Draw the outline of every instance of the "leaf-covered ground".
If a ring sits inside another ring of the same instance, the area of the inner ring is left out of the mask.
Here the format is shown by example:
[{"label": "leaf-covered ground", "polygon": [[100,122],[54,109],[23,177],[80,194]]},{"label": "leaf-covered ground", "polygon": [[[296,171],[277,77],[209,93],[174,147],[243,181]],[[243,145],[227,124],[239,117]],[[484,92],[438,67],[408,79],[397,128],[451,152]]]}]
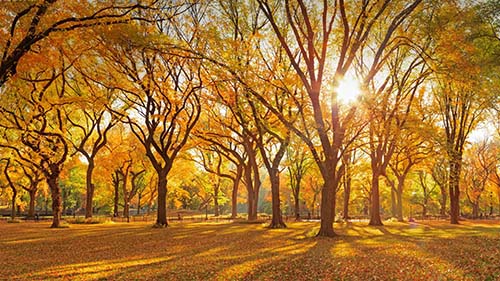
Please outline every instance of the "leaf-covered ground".
[{"label": "leaf-covered ground", "polygon": [[149,223],[118,223],[95,225],[76,225],[63,229],[49,229],[46,222],[9,224],[0,221],[0,279],[5,280],[139,280],[403,280],[500,280],[500,221],[479,223],[465,222],[457,227],[443,222],[403,223],[387,223],[385,227],[369,227],[362,223],[335,225],[339,236],[333,239],[311,237],[318,227],[317,223],[290,223],[288,229],[270,230],[261,225],[229,223],[224,224],[176,223],[165,229],[152,228]]}]

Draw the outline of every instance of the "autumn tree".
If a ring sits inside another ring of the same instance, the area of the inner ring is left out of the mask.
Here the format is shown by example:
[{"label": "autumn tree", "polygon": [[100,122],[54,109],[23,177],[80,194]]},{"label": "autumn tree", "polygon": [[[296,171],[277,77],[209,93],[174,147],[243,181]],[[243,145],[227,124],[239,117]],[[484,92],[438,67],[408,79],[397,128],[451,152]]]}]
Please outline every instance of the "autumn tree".
[{"label": "autumn tree", "polygon": [[[236,140],[243,149],[246,158],[239,157],[243,162],[243,172],[242,177],[247,189],[248,211],[248,220],[257,220],[257,210],[259,199],[259,192],[262,182],[259,169],[262,164],[267,170],[271,184],[273,218],[270,227],[283,227],[284,223],[281,217],[279,185],[279,166],[284,154],[288,139],[286,130],[276,129],[276,122],[269,122],[265,119],[271,119],[270,112],[261,106],[257,100],[249,93],[248,85],[243,84],[240,78],[244,77],[250,80],[257,78],[254,72],[255,59],[258,55],[258,50],[253,48],[253,44],[258,44],[257,34],[263,26],[264,19],[255,8],[254,3],[237,3],[233,1],[218,1],[218,7],[223,16],[218,19],[217,23],[227,28],[228,32],[222,33],[208,41],[215,43],[207,54],[200,54],[204,57],[207,57],[218,66],[225,66],[224,70],[219,72],[222,81],[214,81],[214,92],[222,104],[232,116],[232,122],[238,124],[237,130],[232,130],[238,136]],[[285,100],[273,99],[276,103],[283,103]],[[219,48],[220,41],[225,44],[225,48]],[[222,75],[227,70],[234,75]],[[224,60],[220,60],[219,53],[223,56]],[[280,94],[273,93],[272,96],[276,97]],[[217,15],[220,11],[214,11]]]},{"label": "autumn tree", "polygon": [[[141,187],[141,182],[140,184],[141,176],[147,171],[143,168],[139,168],[137,171],[132,170],[134,165],[133,161],[134,160],[130,159],[122,163],[120,167],[116,169],[112,177],[115,190],[115,203],[114,212],[118,212],[116,205],[117,205],[117,194],[121,189],[123,201],[123,217],[127,219],[128,223],[130,220],[130,209],[132,198],[134,198]],[[130,189],[129,186],[129,181],[130,183]]]},{"label": "autumn tree", "polygon": [[137,210],[136,215],[140,215],[142,210],[144,207],[144,203],[143,199],[147,198],[148,194],[150,196],[152,195],[148,193],[148,187],[151,185],[150,182],[154,182],[154,180],[152,177],[152,173],[147,173],[150,172],[146,170],[145,172],[138,177],[136,182],[134,181],[137,186]]},{"label": "autumn tree", "polygon": [[[389,41],[388,49],[380,59],[379,69],[370,81],[364,80],[366,92],[363,97],[363,103],[366,110],[366,117],[369,121],[367,143],[367,153],[371,159],[372,179],[370,225],[382,225],[380,214],[379,178],[383,176],[387,177],[389,165],[397,148],[403,149],[406,143],[411,145],[411,141],[406,142],[407,136],[413,134],[418,136],[418,132],[410,132],[409,127],[419,123],[418,116],[415,118],[415,108],[421,100],[426,98],[424,85],[432,71],[427,63],[429,59],[428,50],[431,42],[426,33],[419,30],[421,8],[416,14],[407,17],[406,21],[400,23],[400,27],[395,33],[395,39]],[[386,28],[372,30],[372,37],[362,49],[364,54],[356,64],[360,77],[370,77],[369,73],[373,71],[373,65],[366,61],[366,57],[377,57],[379,50],[372,47],[373,44],[377,45],[384,40],[387,33]],[[411,123],[411,119],[417,120]]]},{"label": "autumn tree", "polygon": [[[187,142],[191,132],[198,120],[201,112],[200,93],[203,87],[202,79],[203,71],[199,61],[183,57],[182,53],[173,53],[154,45],[143,44],[148,39],[146,35],[142,39],[132,43],[125,38],[114,41],[102,42],[108,46],[108,50],[105,56],[106,64],[114,71],[116,82],[106,87],[117,89],[121,93],[120,99],[125,106],[123,111],[114,110],[114,114],[119,115],[144,147],[147,156],[158,176],[158,195],[157,226],[167,226],[166,202],[167,190],[167,177],[177,156]],[[177,35],[180,40],[186,40],[186,44],[196,44],[197,40],[196,34],[176,34],[179,30],[173,26],[161,24],[155,27],[150,27],[149,32]],[[183,19],[199,24],[198,15],[192,14]],[[142,34],[146,34],[143,29]]]},{"label": "autumn tree", "polygon": [[292,138],[290,145],[287,149],[286,154],[286,159],[285,163],[288,174],[289,184],[292,191],[294,208],[295,220],[301,220],[300,214],[301,212],[300,208],[300,204],[301,192],[304,178],[311,165],[313,163],[308,152],[307,147],[304,147],[302,142],[298,139]]},{"label": "autumn tree", "polygon": [[93,201],[95,189],[95,185],[93,182],[93,173],[96,165],[95,160],[97,155],[106,145],[108,141],[108,132],[119,120],[113,117],[108,110],[106,105],[111,104],[113,96],[110,90],[99,86],[83,74],[79,73],[76,70],[68,84],[78,102],[73,106],[65,108],[67,118],[72,128],[72,135],[70,141],[75,150],[81,154],[85,159],[87,163],[86,176],[86,193],[85,218],[91,218],[93,214]]},{"label": "autumn tree", "polygon": [[[123,168],[121,167],[116,169],[115,169],[111,175],[112,184],[113,188],[113,217],[119,217],[119,211],[120,191],[120,185],[124,186],[124,176],[125,172],[123,172]],[[126,173],[127,175],[128,177],[128,173]]]},{"label": "autumn tree", "polygon": [[134,3],[126,4],[120,1],[102,2],[71,2],[51,0],[41,1],[13,1],[3,3],[3,8],[0,12],[0,51],[1,55],[0,72],[0,87],[18,72],[18,66],[30,63],[29,56],[34,53],[43,53],[47,55],[51,45],[46,41],[54,36],[66,36],[75,30],[91,28],[97,26],[103,26],[119,24],[141,19],[137,11],[148,9],[153,9],[153,5],[149,3]]},{"label": "autumn tree", "polygon": [[498,155],[495,155],[495,150],[493,147],[493,143],[486,140],[483,140],[472,145],[472,147],[465,156],[464,163],[465,163],[464,168],[463,182],[465,186],[465,193],[467,200],[472,205],[472,214],[473,218],[479,218],[481,198],[490,183],[490,178],[496,169]]},{"label": "autumn tree", "polygon": [[353,192],[353,188],[354,176],[357,172],[357,163],[360,159],[361,150],[359,146],[354,145],[352,148],[344,153],[342,160],[344,167],[344,171],[341,182],[341,185],[343,189],[343,200],[342,217],[344,221],[349,221],[350,217],[350,206]]},{"label": "autumn tree", "polygon": [[[205,147],[197,152],[199,160],[196,161],[201,164],[206,172],[212,175],[211,185],[213,186],[213,191],[214,216],[217,217],[220,215],[219,199],[221,192],[222,182],[224,178],[233,181],[233,193],[237,194],[237,186],[235,191],[234,188],[234,183],[236,180],[235,175],[228,171],[227,165],[229,161],[224,157],[225,153],[222,151],[215,145],[210,145],[209,143],[208,147]],[[240,168],[240,177],[237,181],[241,180],[241,174],[242,172]],[[231,214],[235,217],[238,214]],[[233,205],[237,205],[234,202]]]},{"label": "autumn tree", "polygon": [[[1,19],[5,28],[1,29],[0,49],[2,56],[0,67],[0,84],[5,91],[6,81],[12,82],[7,86],[16,92],[17,97],[9,97],[2,91],[3,99],[18,99],[18,112],[3,107],[2,111],[8,118],[7,126],[10,130],[15,129],[22,131],[17,136],[23,145],[36,154],[35,158],[25,158],[42,171],[51,191],[54,216],[52,227],[59,227],[61,211],[61,194],[57,181],[69,152],[69,148],[65,134],[66,124],[62,107],[70,102],[62,100],[66,98],[67,82],[65,72],[74,64],[75,58],[83,51],[77,41],[64,40],[84,29],[88,30],[92,27],[113,25],[141,19],[134,11],[151,8],[147,5],[136,4],[126,5],[115,3],[66,3],[62,1],[46,1],[34,2],[9,2],[1,12]],[[22,150],[9,144],[21,158],[26,156]],[[20,116],[19,112],[23,112],[24,116]]]},{"label": "autumn tree", "polygon": [[[254,100],[252,96],[244,94],[245,98],[241,100],[245,105],[241,106],[251,112],[246,115],[240,110],[234,112],[238,119],[245,122],[243,129],[255,142],[255,146],[258,151],[264,167],[266,168],[271,186],[271,193],[272,215],[271,222],[269,228],[282,228],[286,227],[281,214],[280,183],[280,166],[290,142],[290,132],[279,120],[275,118],[269,109],[260,105],[258,101]],[[278,89],[271,88],[267,95],[274,97],[268,100],[271,105],[283,115],[288,109],[287,100],[283,92]],[[249,155],[249,159],[255,162],[253,155]],[[257,170],[253,172],[257,175]]]},{"label": "autumn tree", "polygon": [[[65,58],[59,50],[54,50],[61,60],[59,67],[43,70],[35,74],[26,74],[27,83],[19,82],[11,86],[9,95],[4,94],[3,97],[6,102],[0,107],[0,111],[4,117],[2,125],[8,132],[1,146],[12,149],[21,160],[29,163],[42,172],[51,192],[53,217],[52,227],[59,227],[62,209],[61,190],[58,181],[69,152],[69,147],[66,136],[66,125],[62,105],[69,102],[64,100],[67,87],[65,73],[72,65],[72,61]],[[22,146],[13,144],[21,142]]]},{"label": "autumn tree", "polygon": [[[324,183],[322,192],[321,225],[318,236],[334,236],[333,226],[336,192],[343,172],[341,162],[343,151],[349,141],[345,139],[346,125],[341,118],[336,92],[322,90],[328,75],[334,78],[332,89],[336,89],[336,84],[350,69],[355,58],[367,40],[373,29],[382,19],[387,20],[388,25],[383,27],[383,39],[373,47],[375,50],[370,69],[364,80],[367,85],[376,74],[384,62],[383,56],[396,40],[392,40],[395,32],[421,1],[413,1],[405,6],[389,1],[364,2],[356,4],[342,1],[305,2],[300,0],[281,3],[270,3],[269,1],[259,0],[259,7],[267,18],[275,36],[286,53],[308,96],[315,124],[315,136],[320,140],[321,146],[317,147],[304,133],[290,125],[287,126],[301,137],[308,145],[321,172]],[[290,123],[277,112],[276,113],[285,124]]]},{"label": "autumn tree", "polygon": [[434,156],[434,147],[430,137],[434,132],[434,128],[430,126],[424,112],[425,108],[419,105],[425,97],[420,95],[415,97],[417,101],[413,109],[406,122],[399,132],[400,136],[396,142],[394,151],[389,163],[389,171],[385,176],[388,181],[391,188],[391,201],[394,211],[394,215],[399,221],[403,221],[403,193],[406,185],[405,183],[412,170],[428,158]]},{"label": "autumn tree", "polygon": [[[246,112],[241,110],[241,106],[244,104],[245,100],[240,97],[237,93],[236,104],[241,104],[234,108],[230,107],[232,113],[235,117],[234,119],[238,125],[239,131],[233,130],[232,131],[238,134],[238,140],[243,150],[245,158],[240,157],[240,160],[243,160],[243,181],[247,190],[248,220],[256,220],[259,200],[259,193],[262,183],[261,173],[260,169],[261,165],[258,158],[257,135],[255,128],[250,124],[250,120],[246,114]],[[236,156],[236,153],[232,153],[233,156]]]},{"label": "autumn tree", "polygon": [[262,183],[258,151],[257,140],[258,135],[251,111],[251,106],[248,101],[250,97],[240,85],[231,80],[229,82],[223,83],[215,81],[211,83],[210,91],[214,95],[206,100],[207,109],[200,128],[196,132],[196,136],[213,146],[228,160],[234,164],[234,169],[230,176],[233,182],[232,205],[232,215],[236,216],[237,208],[237,192],[240,181],[244,184],[247,192],[247,219],[252,221],[257,219],[257,210],[259,197],[259,193]]},{"label": "autumn tree", "polygon": [[[234,137],[239,135],[237,134],[233,134],[232,130],[239,128],[231,125],[237,125],[230,122],[231,118],[226,119],[227,116],[218,113],[218,106],[212,107],[209,106],[209,109],[205,111],[211,119],[209,126],[210,130],[202,130],[195,132],[195,135],[209,144],[210,149],[216,152],[220,157],[224,157],[224,161],[231,163],[232,169],[228,172],[221,172],[220,176],[230,179],[232,182],[231,209],[231,218],[237,218],[238,214],[237,215],[238,192],[239,186],[242,182],[247,159],[246,155],[239,141]],[[252,202],[248,202],[250,207],[251,203]]]},{"label": "autumn tree", "polygon": [[[15,220],[16,216],[16,210],[17,202],[16,204],[18,191],[12,179],[10,174],[12,169],[12,164],[10,158],[4,158],[0,160],[6,163],[3,169],[3,174],[7,182],[8,189],[9,187],[11,191],[11,220]],[[3,186],[2,189],[4,188]]]},{"label": "autumn tree", "polygon": [[445,149],[448,157],[450,212],[450,223],[459,224],[460,208],[460,180],[462,171],[464,150],[468,137],[482,119],[483,114],[491,104],[492,96],[490,89],[492,80],[488,78],[494,61],[488,52],[483,52],[485,46],[491,46],[490,38],[483,36],[477,36],[482,33],[491,34],[491,30],[484,28],[484,24],[474,8],[468,5],[462,5],[442,2],[440,12],[431,23],[435,26],[439,24],[440,28],[433,34],[436,45],[436,71],[439,84],[434,87],[434,100],[440,114],[446,138]]},{"label": "autumn tree", "polygon": [[29,197],[28,218],[35,218],[35,207],[37,191],[39,190],[39,186],[43,180],[43,176],[40,170],[35,167],[29,163],[25,163],[18,161],[18,164],[21,168],[23,172],[24,178],[28,180],[20,181],[20,185],[22,189],[23,189],[28,193]]},{"label": "autumn tree", "polygon": [[[132,133],[126,124],[118,123],[109,130],[107,138],[108,138],[107,144],[101,153],[97,154],[95,161],[97,170],[100,175],[102,181],[111,183],[113,202],[113,216],[117,217],[120,215],[119,208],[123,206],[123,217],[129,219],[130,215],[130,207],[132,200],[138,193],[142,193],[145,188],[144,178],[145,174],[150,173],[151,168],[148,164],[148,160],[142,145]],[[105,190],[100,189],[101,193]]]},{"label": "autumn tree", "polygon": [[321,206],[319,202],[321,202],[321,191],[323,187],[323,183],[321,182],[321,178],[319,170],[312,167],[304,177],[303,193],[303,197],[310,212],[311,217],[319,217],[320,215]]},{"label": "autumn tree", "polygon": [[431,183],[430,183],[429,179],[428,172],[424,170],[419,170],[418,172],[417,170],[418,179],[418,183],[421,188],[420,200],[418,200],[414,202],[422,207],[422,218],[425,219],[428,214],[428,208],[431,200],[431,196],[432,196],[436,189],[437,185],[435,182]]}]

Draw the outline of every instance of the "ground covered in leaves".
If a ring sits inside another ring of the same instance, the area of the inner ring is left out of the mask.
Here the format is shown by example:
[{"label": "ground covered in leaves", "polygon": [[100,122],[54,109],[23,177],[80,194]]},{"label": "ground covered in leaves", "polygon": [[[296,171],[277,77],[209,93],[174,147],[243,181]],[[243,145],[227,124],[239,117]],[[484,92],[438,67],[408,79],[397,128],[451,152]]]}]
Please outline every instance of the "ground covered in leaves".
[{"label": "ground covered in leaves", "polygon": [[290,223],[287,229],[270,230],[259,224],[223,223],[172,223],[171,227],[163,229],[153,228],[147,223],[113,223],[94,225],[73,225],[69,228],[50,229],[48,223],[42,222],[36,223],[26,222],[13,224],[2,221],[0,225],[0,280],[106,280],[298,280],[500,280],[500,222],[464,222],[456,227],[443,222],[399,223],[388,223],[383,227],[370,227],[363,223],[335,225],[339,236],[333,239],[312,237],[319,227],[317,222]]}]

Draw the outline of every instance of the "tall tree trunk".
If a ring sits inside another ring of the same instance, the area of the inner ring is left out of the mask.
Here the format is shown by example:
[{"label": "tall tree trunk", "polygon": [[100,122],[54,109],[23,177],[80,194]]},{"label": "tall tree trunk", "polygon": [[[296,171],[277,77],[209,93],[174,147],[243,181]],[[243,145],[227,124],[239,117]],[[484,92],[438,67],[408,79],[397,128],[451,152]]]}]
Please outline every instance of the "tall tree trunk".
[{"label": "tall tree trunk", "polygon": [[16,216],[16,204],[17,190],[8,172],[10,164],[10,158],[5,158],[0,160],[5,160],[8,162],[7,163],[4,168],[3,172],[8,183],[8,185],[12,191],[11,204],[11,219],[14,220]]},{"label": "tall tree trunk", "polygon": [[447,196],[447,194],[445,186],[441,185],[440,186],[441,193],[440,206],[440,214],[441,216],[445,216],[446,214],[446,203],[448,199]]},{"label": "tall tree trunk", "polygon": [[402,200],[403,190],[403,184],[402,182],[398,182],[398,188],[396,193],[397,209],[396,207],[397,218],[399,222],[403,222],[404,221],[403,214],[403,204]]},{"label": "tall tree trunk", "polygon": [[258,218],[253,214],[255,213],[253,209],[254,205],[254,201],[253,194],[252,190],[248,190],[247,188],[247,220],[252,221],[250,220],[255,220]]},{"label": "tall tree trunk", "polygon": [[349,206],[351,190],[351,176],[349,175],[347,176],[346,177],[346,181],[344,184],[344,193],[343,212],[343,217],[344,221],[348,221],[349,219]]},{"label": "tall tree trunk", "polygon": [[124,192],[124,202],[123,217],[129,219],[130,209],[130,201],[128,197],[128,192]]},{"label": "tall tree trunk", "polygon": [[36,194],[37,190],[35,189],[30,189],[29,192],[29,202],[28,217],[30,218],[34,218],[35,212]]},{"label": "tall tree trunk", "polygon": [[138,195],[137,210],[137,215],[140,215],[141,205],[141,201],[142,193],[139,193]]},{"label": "tall tree trunk", "polygon": [[397,181],[398,181],[396,190],[395,190],[397,206],[396,207],[396,215],[397,219],[400,223],[404,221],[403,214],[403,201],[402,196],[403,198],[403,191],[406,177],[410,171],[409,167],[406,171],[401,174],[397,176]]},{"label": "tall tree trunk", "polygon": [[474,219],[477,219],[479,216],[479,203],[478,201],[474,201],[472,204],[472,215]]},{"label": "tall tree trunk", "polygon": [[369,225],[376,226],[382,226],[383,224],[381,220],[380,211],[380,206],[379,185],[379,180],[380,174],[376,169],[372,169],[372,181],[371,202],[371,208]]},{"label": "tall tree trunk", "polygon": [[258,190],[255,190],[251,193],[253,193],[252,199],[253,197],[252,206],[252,212],[251,212],[249,220],[257,220],[258,218],[258,199],[259,197]]},{"label": "tall tree trunk", "polygon": [[322,176],[325,180],[324,185],[321,191],[321,207],[320,212],[321,216],[320,229],[317,236],[334,237],[335,233],[333,228],[333,224],[335,216],[335,204],[336,190],[338,185],[338,181],[335,181],[335,172],[333,164],[328,170],[327,168],[327,174]]},{"label": "tall tree trunk", "polygon": [[214,204],[214,215],[215,217],[219,217],[220,216],[219,209],[219,205],[218,200],[219,194],[220,180],[217,180],[217,182],[214,187],[214,194],[213,198]]},{"label": "tall tree trunk", "polygon": [[256,156],[257,158],[256,151],[249,149],[251,150],[246,150],[250,153],[248,153],[249,159],[249,165],[252,171],[252,179],[253,177],[251,188],[252,186],[253,197],[252,208],[252,212],[249,216],[249,220],[256,220],[258,217],[259,192],[261,184],[259,169],[259,165],[257,163]]},{"label": "tall tree trunk", "polygon": [[[402,221],[402,210],[401,213],[401,220],[400,220],[398,215],[399,213],[399,204],[400,206],[399,198],[401,197],[399,193],[399,190],[397,189],[395,181],[391,179],[386,176],[386,179],[390,186],[391,194],[391,216],[394,218],[398,218],[398,221]],[[399,185],[399,177],[398,179],[398,187]]]},{"label": "tall tree trunk", "polygon": [[68,198],[69,198],[71,194],[71,190],[67,188],[63,190],[61,190],[61,195],[62,209],[61,213],[66,215],[69,202]]},{"label": "tall tree trunk", "polygon": [[231,218],[237,218],[238,214],[237,210],[238,198],[238,191],[240,182],[243,175],[243,169],[241,166],[237,166],[236,176],[233,180],[232,195],[231,202],[232,200],[231,211]]},{"label": "tall tree trunk", "polygon": [[[123,199],[124,206],[123,213],[123,217],[127,219],[127,222],[131,221],[130,220],[130,214],[129,209],[130,211],[130,206],[131,194],[132,190],[128,191],[128,182],[130,169],[132,165],[131,159],[130,161],[127,161],[128,165],[122,167],[119,171],[122,177],[121,178],[122,183]],[[132,187],[134,183],[133,184],[134,179],[132,179]],[[126,169],[124,170],[123,171],[123,167]]]},{"label": "tall tree trunk", "polygon": [[450,224],[459,224],[460,211],[459,204],[460,194],[459,181],[461,170],[461,156],[459,157],[453,157],[450,160],[449,188],[450,206]]},{"label": "tall tree trunk", "polygon": [[123,174],[122,182],[123,198],[124,207],[123,210],[123,217],[127,219],[127,222],[129,222],[130,208],[130,200],[129,195],[130,197],[130,193],[127,189],[127,185],[128,171],[127,172]]},{"label": "tall tree trunk", "polygon": [[251,221],[257,219],[257,213],[255,209],[254,208],[254,202],[256,199],[254,196],[251,173],[251,168],[248,164],[246,165],[245,166],[245,170],[244,174],[245,178],[245,184],[247,191],[247,220]]},{"label": "tall tree trunk", "polygon": [[295,219],[296,221],[300,221],[301,217],[300,198],[301,183],[302,177],[302,172],[300,171],[301,167],[298,167],[295,175],[291,174],[290,175],[290,176],[295,178],[294,183],[291,183],[291,187],[294,200],[294,209]]},{"label": "tall tree trunk", "polygon": [[87,159],[89,163],[88,164],[86,174],[86,201],[85,214],[85,218],[92,218],[93,214],[93,199],[95,186],[92,182],[92,176],[95,165],[94,166],[94,161],[91,159]]},{"label": "tall tree trunk", "polygon": [[58,173],[56,174],[47,175],[47,176],[46,180],[51,192],[52,204],[53,221],[52,222],[51,228],[56,228],[60,227],[62,210],[62,203],[61,190],[58,183],[59,179]]},{"label": "tall tree trunk", "polygon": [[286,224],[284,222],[282,218],[281,210],[280,195],[279,186],[280,188],[280,183],[279,172],[277,168],[273,168],[269,174],[271,182],[272,204],[272,220],[268,228],[286,228]]},{"label": "tall tree trunk", "polygon": [[294,193],[294,206],[295,220],[298,221],[300,220],[300,201],[299,196]]},{"label": "tall tree trunk", "polygon": [[168,226],[167,217],[167,206],[166,202],[167,190],[167,179],[166,177],[167,173],[165,172],[163,173],[158,173],[158,198],[157,217],[156,226],[162,227],[166,227]]},{"label": "tall tree trunk", "polygon": [[114,184],[114,202],[113,215],[114,217],[118,217],[119,216],[119,212],[118,207],[119,209],[119,186],[116,182],[116,184]]},{"label": "tall tree trunk", "polygon": [[247,164],[245,167],[245,172],[244,172],[246,188],[247,188],[247,193],[248,215],[247,220],[252,221],[257,219],[258,195],[260,184],[260,180],[257,175],[253,174],[253,180],[252,177],[252,170],[254,170],[251,165],[253,164]]},{"label": "tall tree trunk", "polygon": [[17,190],[12,185],[11,188],[12,192],[11,203],[11,220],[15,220],[16,216],[16,206]]},{"label": "tall tree trunk", "polygon": [[235,219],[238,215],[237,207],[238,203],[238,189],[239,183],[235,180],[233,183],[232,193],[231,200],[231,218]]}]

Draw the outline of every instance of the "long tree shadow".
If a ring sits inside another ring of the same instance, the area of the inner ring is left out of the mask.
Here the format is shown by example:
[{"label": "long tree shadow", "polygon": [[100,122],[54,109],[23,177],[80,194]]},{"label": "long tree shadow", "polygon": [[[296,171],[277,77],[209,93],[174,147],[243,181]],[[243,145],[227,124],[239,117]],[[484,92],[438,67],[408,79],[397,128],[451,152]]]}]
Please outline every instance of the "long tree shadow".
[{"label": "long tree shadow", "polygon": [[[9,265],[13,267],[1,274],[5,276],[16,276],[22,279],[91,279],[204,280],[366,280],[382,279],[411,280],[462,279],[494,280],[500,278],[499,256],[500,235],[497,228],[469,225],[454,227],[430,224],[392,224],[385,227],[370,227],[360,224],[340,225],[336,227],[339,236],[332,239],[311,237],[312,230],[318,227],[313,223],[290,224],[288,229],[270,230],[261,225],[227,224],[190,224],[174,224],[168,229],[154,229],[146,224],[123,224],[108,226],[80,226],[70,229],[46,232],[40,230],[37,235],[30,231],[23,231],[17,244],[12,234],[0,239],[0,250],[10,257],[10,261],[0,261],[0,267],[4,268]],[[32,257],[31,263],[24,266],[18,266],[26,259],[26,255]]]},{"label": "long tree shadow", "polygon": [[[484,231],[488,233],[493,232],[491,228],[468,226],[458,229],[459,237],[441,238],[437,235],[443,235],[443,229],[429,225],[407,224],[385,227],[350,226],[339,228],[340,235],[334,239],[316,239],[315,245],[309,249],[306,253],[289,257],[283,262],[276,260],[266,266],[252,275],[248,279],[288,280],[293,278],[295,280],[467,280],[498,280],[500,276],[500,255],[499,251],[500,235],[494,238],[479,236],[478,232]],[[496,249],[491,247],[479,254],[484,245],[497,245]],[[456,228],[446,226],[445,231],[453,232]],[[453,250],[452,245],[459,247]],[[477,241],[481,240],[482,244]]]}]

